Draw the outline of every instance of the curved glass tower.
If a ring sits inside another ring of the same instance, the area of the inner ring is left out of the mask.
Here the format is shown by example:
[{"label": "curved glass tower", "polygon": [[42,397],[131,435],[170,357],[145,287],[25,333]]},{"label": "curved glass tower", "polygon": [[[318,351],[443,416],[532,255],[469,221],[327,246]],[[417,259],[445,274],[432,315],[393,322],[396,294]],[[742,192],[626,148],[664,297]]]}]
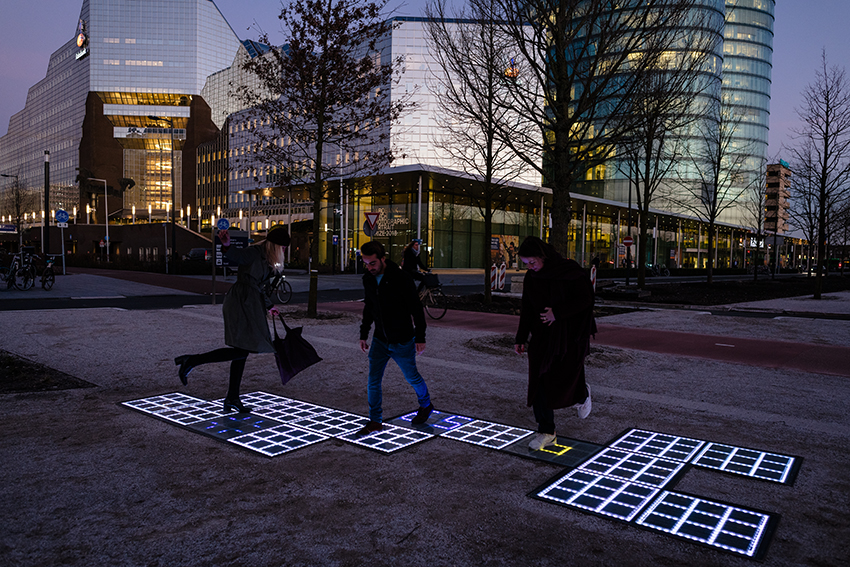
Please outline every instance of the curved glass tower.
[{"label": "curved glass tower", "polygon": [[[726,23],[724,31],[724,45],[723,80],[724,100],[742,120],[734,135],[735,147],[750,156],[745,166],[745,170],[760,173],[764,167],[768,142],[775,0],[726,0]],[[730,210],[730,217],[722,220],[739,224],[747,224],[747,220],[740,210]]]}]

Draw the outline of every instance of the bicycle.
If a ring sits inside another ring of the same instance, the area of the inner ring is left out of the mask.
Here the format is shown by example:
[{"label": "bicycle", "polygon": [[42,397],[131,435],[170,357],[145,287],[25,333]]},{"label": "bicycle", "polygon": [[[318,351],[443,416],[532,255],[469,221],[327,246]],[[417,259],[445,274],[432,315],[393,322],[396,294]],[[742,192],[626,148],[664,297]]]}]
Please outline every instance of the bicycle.
[{"label": "bicycle", "polygon": [[662,264],[656,264],[652,265],[648,264],[649,269],[650,268],[652,276],[656,276],[669,277],[670,275],[670,270],[666,265]]},{"label": "bicycle", "polygon": [[15,288],[24,291],[29,289],[34,285],[36,277],[35,267],[32,263],[31,256],[24,251],[14,255],[11,266],[7,269],[3,270],[2,277],[6,283],[7,289]]},{"label": "bicycle", "polygon": [[446,314],[448,300],[442,289],[437,274],[428,273],[423,274],[423,287],[419,292],[419,296],[425,311],[431,318],[437,320],[442,318]]},{"label": "bicycle", "polygon": [[285,304],[289,302],[293,293],[291,284],[286,280],[284,273],[279,273],[264,286],[264,292],[270,299],[274,299],[275,296],[280,304]]},{"label": "bicycle", "polygon": [[42,273],[41,280],[41,285],[44,290],[49,291],[53,286],[55,282],[55,274],[54,270],[55,256],[47,256],[46,265]]}]

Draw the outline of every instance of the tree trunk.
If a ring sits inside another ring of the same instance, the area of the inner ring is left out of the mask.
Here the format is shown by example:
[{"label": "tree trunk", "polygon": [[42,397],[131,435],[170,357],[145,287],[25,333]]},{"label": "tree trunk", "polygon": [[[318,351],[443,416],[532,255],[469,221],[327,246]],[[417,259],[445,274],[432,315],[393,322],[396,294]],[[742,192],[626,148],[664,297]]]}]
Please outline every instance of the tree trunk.
[{"label": "tree trunk", "polygon": [[483,261],[484,269],[484,303],[488,304],[492,301],[492,297],[490,281],[490,271],[491,267],[490,257],[492,233],[492,201],[489,188],[484,187],[487,191],[485,198],[484,233],[485,236],[483,245],[484,251]]}]

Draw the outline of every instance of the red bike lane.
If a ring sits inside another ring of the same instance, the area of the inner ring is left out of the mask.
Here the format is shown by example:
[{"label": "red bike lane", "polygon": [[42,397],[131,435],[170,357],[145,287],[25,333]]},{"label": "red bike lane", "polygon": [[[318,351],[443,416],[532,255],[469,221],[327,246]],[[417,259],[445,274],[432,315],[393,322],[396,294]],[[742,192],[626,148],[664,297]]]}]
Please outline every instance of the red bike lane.
[{"label": "red bike lane", "polygon": [[[850,377],[850,347],[845,347],[795,342],[710,335],[623,326],[599,323],[597,336],[591,340],[593,344],[673,355],[709,359],[725,362],[763,367],[800,370],[810,372]],[[511,315],[449,310],[443,319],[437,320],[427,319],[428,326],[455,328],[513,334],[517,330],[518,316]],[[344,311],[358,314],[362,312],[362,303],[357,302],[321,303],[319,309],[334,311]]]}]

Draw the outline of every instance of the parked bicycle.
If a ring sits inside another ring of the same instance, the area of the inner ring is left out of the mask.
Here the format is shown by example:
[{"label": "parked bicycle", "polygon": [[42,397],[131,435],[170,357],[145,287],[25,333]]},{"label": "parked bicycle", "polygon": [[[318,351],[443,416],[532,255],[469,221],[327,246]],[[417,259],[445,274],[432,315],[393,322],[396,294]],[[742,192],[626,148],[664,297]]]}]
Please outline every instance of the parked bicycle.
[{"label": "parked bicycle", "polygon": [[41,280],[41,285],[44,290],[49,291],[53,286],[55,282],[55,278],[54,265],[56,257],[54,256],[46,256],[46,265],[42,273]]},{"label": "parked bicycle", "polygon": [[267,283],[264,288],[264,292],[273,302],[276,297],[278,303],[285,304],[289,302],[293,293],[291,285],[285,278],[284,273],[278,274]]},{"label": "parked bicycle", "polygon": [[647,266],[650,270],[651,275],[653,276],[670,277],[670,270],[666,265],[662,264],[647,264]]},{"label": "parked bicycle", "polygon": [[12,263],[8,268],[4,268],[0,276],[6,284],[7,289],[15,288],[21,290],[27,290],[34,286],[36,278],[36,272],[35,267],[32,261],[32,255],[29,251],[25,250],[13,255]]},{"label": "parked bicycle", "polygon": [[423,282],[424,286],[419,292],[419,296],[425,311],[432,319],[441,319],[445,314],[447,310],[447,298],[443,291],[437,274],[429,273],[423,274]]}]

